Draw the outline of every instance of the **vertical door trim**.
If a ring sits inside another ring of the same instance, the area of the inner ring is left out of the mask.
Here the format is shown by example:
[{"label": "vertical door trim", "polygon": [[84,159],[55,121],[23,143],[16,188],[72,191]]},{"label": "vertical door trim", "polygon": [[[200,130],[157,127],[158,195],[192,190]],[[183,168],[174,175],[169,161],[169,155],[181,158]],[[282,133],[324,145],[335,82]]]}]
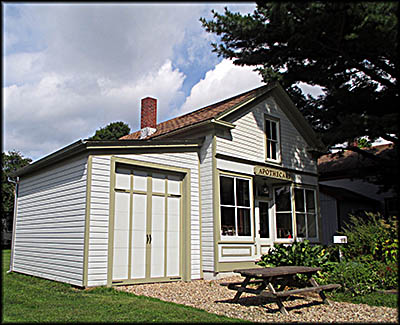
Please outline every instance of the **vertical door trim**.
[{"label": "vertical door trim", "polygon": [[85,221],[84,240],[83,275],[83,287],[88,287],[88,270],[89,252],[90,230],[90,217],[91,195],[92,173],[92,155],[89,155],[87,162],[86,185],[86,190]]},{"label": "vertical door trim", "polygon": [[108,253],[107,284],[108,287],[112,286],[112,275],[113,265],[114,233],[114,229],[115,207],[115,190],[116,166],[116,162],[117,158],[112,156],[110,162],[110,177],[109,200],[109,220],[108,239],[109,237],[108,244]]},{"label": "vertical door trim", "polygon": [[[147,176],[147,181],[146,208],[146,238],[150,238],[152,225],[152,175],[150,172]],[[151,243],[150,243],[146,241],[146,246],[145,250],[146,254],[145,259],[145,279],[147,280],[151,278]]]}]

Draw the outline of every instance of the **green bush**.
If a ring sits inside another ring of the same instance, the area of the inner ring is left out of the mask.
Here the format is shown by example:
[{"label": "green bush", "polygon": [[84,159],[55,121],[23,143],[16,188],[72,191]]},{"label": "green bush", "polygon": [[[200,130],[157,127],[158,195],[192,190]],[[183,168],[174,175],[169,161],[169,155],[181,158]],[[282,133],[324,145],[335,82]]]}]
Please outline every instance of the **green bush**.
[{"label": "green bush", "polygon": [[[398,288],[398,239],[397,217],[392,217],[386,220],[380,214],[365,213],[365,218],[350,216],[350,223],[345,226],[342,234],[347,236],[347,244],[340,245],[345,260],[349,262],[352,261],[363,265],[363,267],[370,269],[373,275],[374,285],[380,289],[389,289]],[[370,281],[366,281],[363,286],[369,287]]]},{"label": "green bush", "polygon": [[380,289],[397,289],[398,287],[398,264],[396,263],[384,263],[377,261],[373,262],[375,263],[368,264],[373,267],[372,268],[376,275],[377,280],[377,284]]},{"label": "green bush", "polygon": [[344,262],[335,263],[335,264],[332,268],[327,275],[326,282],[333,283],[337,283],[341,285],[340,291],[345,291],[350,292],[352,296],[364,295],[376,290],[378,281],[376,272],[367,264],[354,261],[346,261]]},{"label": "green bush", "polygon": [[397,221],[396,217],[392,217],[388,220],[385,220],[380,214],[365,213],[365,217],[350,216],[350,223],[346,224],[342,232],[341,233],[347,237],[347,244],[341,246],[343,254],[347,261],[359,258],[361,256],[366,256],[371,258],[371,260],[380,261],[389,264],[398,262],[398,246]]},{"label": "green bush", "polygon": [[307,240],[300,242],[296,242],[291,245],[281,244],[275,244],[273,248],[266,254],[262,255],[260,261],[256,262],[258,265],[266,267],[275,266],[302,266],[319,267],[324,268],[328,266],[330,262],[330,255],[326,247],[319,245],[313,245]]},{"label": "green bush", "polygon": [[[291,245],[283,244],[275,244],[273,248],[266,254],[262,255],[260,260],[255,263],[265,267],[288,266],[298,266],[321,267],[322,271],[317,272],[315,278],[321,282],[323,282],[326,276],[324,272],[329,270],[334,264],[333,260],[334,256],[331,249],[321,245],[313,245],[307,240],[300,242],[296,242]],[[301,285],[305,285],[307,277],[303,275],[296,275]]]}]

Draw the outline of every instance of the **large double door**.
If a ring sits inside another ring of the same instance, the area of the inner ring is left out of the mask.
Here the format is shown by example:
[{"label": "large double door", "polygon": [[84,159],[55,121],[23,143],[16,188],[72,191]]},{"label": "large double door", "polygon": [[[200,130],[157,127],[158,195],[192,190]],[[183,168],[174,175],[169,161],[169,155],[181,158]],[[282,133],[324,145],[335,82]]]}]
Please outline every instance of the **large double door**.
[{"label": "large double door", "polygon": [[182,178],[179,174],[165,173],[161,171],[132,168],[117,165],[115,177],[114,198],[114,230],[112,279],[113,283],[146,282],[181,279],[182,273]]}]

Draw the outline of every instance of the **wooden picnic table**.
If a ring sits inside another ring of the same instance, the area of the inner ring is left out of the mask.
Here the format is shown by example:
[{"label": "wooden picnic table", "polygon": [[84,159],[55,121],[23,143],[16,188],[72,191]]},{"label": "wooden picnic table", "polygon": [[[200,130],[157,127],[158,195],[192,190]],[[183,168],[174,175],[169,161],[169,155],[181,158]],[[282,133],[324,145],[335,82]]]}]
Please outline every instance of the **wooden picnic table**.
[{"label": "wooden picnic table", "polygon": [[[282,302],[282,298],[288,297],[293,294],[297,294],[307,292],[318,292],[324,303],[331,304],[324,293],[324,291],[335,289],[340,287],[340,284],[335,284],[319,285],[311,276],[322,269],[318,267],[292,266],[282,266],[278,267],[242,269],[237,269],[232,272],[239,273],[246,278],[241,282],[225,283],[221,283],[221,285],[228,286],[229,289],[237,291],[237,292],[232,302],[237,302],[243,292],[250,293],[257,295],[274,299],[279,307],[281,313],[288,315],[288,313]],[[297,289],[285,290],[286,285],[297,286],[295,278],[296,274],[304,274],[308,276],[311,286]],[[255,288],[249,288],[248,285],[255,285],[259,285]]]}]

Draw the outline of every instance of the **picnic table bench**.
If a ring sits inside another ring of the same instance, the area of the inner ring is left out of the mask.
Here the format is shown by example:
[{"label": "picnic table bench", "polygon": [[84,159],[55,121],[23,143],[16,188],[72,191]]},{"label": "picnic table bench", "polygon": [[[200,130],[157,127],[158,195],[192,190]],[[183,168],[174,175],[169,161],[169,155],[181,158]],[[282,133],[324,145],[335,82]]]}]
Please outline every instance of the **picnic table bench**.
[{"label": "picnic table bench", "polygon": [[[274,299],[279,307],[281,313],[288,315],[286,308],[284,306],[281,298],[288,297],[291,295],[308,292],[318,292],[324,303],[331,304],[323,292],[340,287],[340,284],[335,284],[319,285],[311,276],[322,269],[318,267],[292,266],[282,266],[278,267],[243,269],[237,269],[232,272],[239,273],[246,278],[241,282],[221,283],[221,285],[226,286],[230,289],[237,291],[233,300],[233,302],[237,302],[243,292],[250,293],[261,296]],[[311,286],[303,288],[287,290],[284,290],[286,285],[296,286],[295,275],[297,274],[304,274],[308,276]],[[248,285],[256,285],[256,288],[249,288]],[[279,284],[281,290],[277,290]]]}]

